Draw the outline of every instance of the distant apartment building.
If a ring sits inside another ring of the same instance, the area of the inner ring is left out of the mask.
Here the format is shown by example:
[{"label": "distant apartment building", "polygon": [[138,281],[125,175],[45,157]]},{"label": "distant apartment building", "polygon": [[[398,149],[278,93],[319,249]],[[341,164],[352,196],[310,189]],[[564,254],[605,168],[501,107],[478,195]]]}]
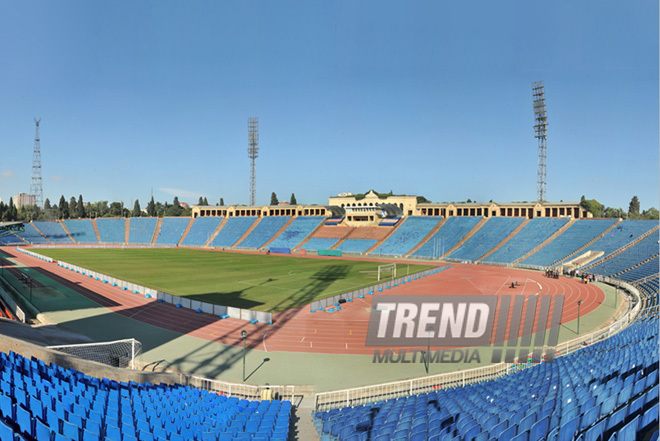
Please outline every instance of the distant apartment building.
[{"label": "distant apartment building", "polygon": [[32,206],[36,204],[36,200],[35,195],[28,194],[24,193],[19,193],[13,197],[14,204],[17,208],[21,208],[25,206]]}]

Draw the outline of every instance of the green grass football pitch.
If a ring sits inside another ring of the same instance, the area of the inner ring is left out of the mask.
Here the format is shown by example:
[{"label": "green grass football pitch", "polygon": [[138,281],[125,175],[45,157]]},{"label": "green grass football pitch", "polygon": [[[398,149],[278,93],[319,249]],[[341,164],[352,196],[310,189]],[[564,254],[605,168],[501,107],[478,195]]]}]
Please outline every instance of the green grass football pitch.
[{"label": "green grass football pitch", "polygon": [[[378,265],[383,263],[358,260],[303,258],[290,256],[249,254],[185,249],[36,249],[38,253],[127,281],[179,296],[185,296],[205,302],[258,310],[276,312],[308,304],[313,301],[376,284]],[[411,274],[433,267],[429,265],[398,264],[397,275]]]}]

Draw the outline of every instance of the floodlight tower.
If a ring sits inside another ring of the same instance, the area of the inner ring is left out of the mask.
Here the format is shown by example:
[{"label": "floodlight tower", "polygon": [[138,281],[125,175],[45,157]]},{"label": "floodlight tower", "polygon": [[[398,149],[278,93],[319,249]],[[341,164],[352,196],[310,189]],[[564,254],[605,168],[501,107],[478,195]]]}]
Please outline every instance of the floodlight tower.
[{"label": "floodlight tower", "polygon": [[248,117],[248,156],[251,161],[250,188],[250,206],[255,206],[256,178],[256,172],[255,168],[256,158],[258,157],[259,149],[258,145],[259,141],[258,122],[258,117]]},{"label": "floodlight tower", "polygon": [[537,200],[541,202],[546,200],[546,150],[547,118],[544,90],[544,86],[542,81],[532,82],[533,107],[536,124],[534,126],[535,138],[538,138],[538,154],[537,177]]},{"label": "floodlight tower", "polygon": [[34,197],[34,202],[36,206],[43,208],[43,196],[41,166],[40,140],[39,129],[40,119],[34,118],[36,129],[33,151],[33,158],[30,195],[31,193]]}]

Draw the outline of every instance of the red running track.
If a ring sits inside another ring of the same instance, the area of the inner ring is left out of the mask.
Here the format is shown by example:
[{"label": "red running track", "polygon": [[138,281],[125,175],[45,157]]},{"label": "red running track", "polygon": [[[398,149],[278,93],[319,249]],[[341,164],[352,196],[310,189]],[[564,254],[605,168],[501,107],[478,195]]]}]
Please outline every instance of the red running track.
[{"label": "red running track", "polygon": [[[373,348],[365,346],[372,296],[345,304],[341,311],[330,313],[319,311],[311,313],[309,306],[294,309],[273,315],[274,325],[257,323],[253,325],[241,320],[231,319],[220,320],[217,316],[180,308],[122,290],[8,248],[3,248],[5,252],[26,266],[33,267],[49,277],[96,302],[114,312],[144,323],[207,340],[232,345],[242,345],[241,330],[248,331],[247,344],[256,350],[336,354],[373,354]],[[522,294],[565,295],[561,324],[577,319],[577,301],[582,299],[581,312],[583,316],[597,308],[604,300],[604,292],[592,284],[582,284],[579,280],[563,277],[556,279],[545,278],[545,273],[491,266],[452,264],[452,268],[441,272],[386,291],[379,295],[403,295],[407,294],[426,295],[501,295]],[[512,289],[509,285],[516,280],[520,286]],[[525,316],[527,301],[522,315]],[[537,301],[537,312],[541,305]]]}]

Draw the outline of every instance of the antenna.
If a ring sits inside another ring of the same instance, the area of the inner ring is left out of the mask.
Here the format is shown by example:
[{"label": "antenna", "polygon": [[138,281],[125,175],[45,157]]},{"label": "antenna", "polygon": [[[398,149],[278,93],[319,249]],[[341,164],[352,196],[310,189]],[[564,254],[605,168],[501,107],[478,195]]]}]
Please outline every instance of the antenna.
[{"label": "antenna", "polygon": [[259,151],[258,142],[259,144],[258,117],[248,117],[248,156],[251,161],[250,188],[250,199],[249,206],[255,206],[256,181],[256,173],[255,166]]},{"label": "antenna", "polygon": [[542,202],[546,200],[546,151],[547,117],[544,90],[544,86],[542,81],[532,82],[533,107],[536,124],[534,126],[535,138],[538,138],[538,154],[537,177],[537,201]]},{"label": "antenna", "polygon": [[43,196],[41,167],[40,139],[39,130],[40,119],[34,118],[36,129],[33,152],[33,158],[30,193],[34,196],[34,204],[43,209]]}]

